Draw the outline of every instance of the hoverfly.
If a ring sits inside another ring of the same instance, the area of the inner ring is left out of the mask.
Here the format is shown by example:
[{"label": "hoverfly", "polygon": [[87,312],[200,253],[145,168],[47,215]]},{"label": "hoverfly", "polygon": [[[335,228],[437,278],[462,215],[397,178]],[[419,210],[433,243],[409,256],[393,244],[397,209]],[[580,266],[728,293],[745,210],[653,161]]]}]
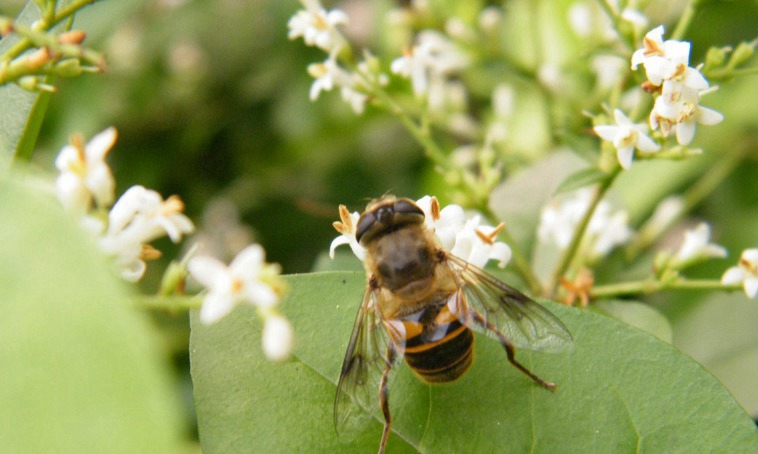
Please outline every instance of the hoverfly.
[{"label": "hoverfly", "polygon": [[364,409],[373,406],[378,392],[379,406],[385,420],[378,453],[384,453],[390,431],[391,417],[388,401],[390,372],[402,357],[417,376],[425,382],[434,383],[455,381],[472,365],[474,336],[472,330],[483,332],[499,341],[504,348],[509,362],[543,388],[554,390],[555,384],[538,377],[515,359],[515,346],[543,350],[558,350],[573,342],[570,333],[556,317],[533,300],[464,260],[449,253],[442,248],[433,230],[424,224],[425,215],[421,208],[409,199],[386,196],[369,204],[359,219],[355,231],[356,240],[365,248],[366,289],[353,329],[341,370],[334,407],[335,426],[339,434],[357,428],[352,426],[369,416]]}]

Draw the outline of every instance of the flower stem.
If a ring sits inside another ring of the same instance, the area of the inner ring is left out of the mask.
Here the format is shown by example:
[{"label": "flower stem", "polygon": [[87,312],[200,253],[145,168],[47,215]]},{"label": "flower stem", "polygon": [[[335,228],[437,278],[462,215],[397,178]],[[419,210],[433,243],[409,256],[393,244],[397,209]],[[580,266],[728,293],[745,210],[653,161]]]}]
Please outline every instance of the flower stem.
[{"label": "flower stem", "polygon": [[742,289],[741,284],[723,284],[718,280],[675,280],[671,282],[662,282],[651,278],[646,280],[625,282],[599,286],[592,289],[591,294],[594,299],[603,298],[607,299],[615,297],[642,294],[649,294],[655,292],[664,290],[677,291],[703,290],[713,290],[734,291]]},{"label": "flower stem", "polygon": [[704,0],[690,0],[686,6],[678,22],[676,27],[671,36],[671,39],[678,40],[682,40],[686,34],[703,1]]},{"label": "flower stem", "polygon": [[546,297],[551,298],[555,295],[560,278],[564,275],[574,259],[588,225],[599,203],[622,169],[617,164],[607,178],[600,182],[595,192],[588,208],[586,212],[578,224],[573,234],[571,241],[568,246],[563,252],[555,269],[548,282],[544,293]]},{"label": "flower stem", "polygon": [[154,296],[141,295],[133,299],[135,307],[143,310],[164,311],[175,313],[187,312],[193,309],[197,309],[201,307],[203,301],[201,295],[191,295]]}]

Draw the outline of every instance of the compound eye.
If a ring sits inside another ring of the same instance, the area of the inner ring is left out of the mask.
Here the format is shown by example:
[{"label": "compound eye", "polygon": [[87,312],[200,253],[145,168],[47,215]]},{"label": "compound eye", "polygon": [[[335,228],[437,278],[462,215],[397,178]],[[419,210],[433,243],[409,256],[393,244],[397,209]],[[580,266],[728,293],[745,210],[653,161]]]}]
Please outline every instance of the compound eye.
[{"label": "compound eye", "polygon": [[421,224],[424,222],[425,216],[422,210],[413,201],[406,199],[399,199],[393,204],[394,212],[394,221],[396,225]]},{"label": "compound eye", "polygon": [[398,199],[393,206],[395,213],[407,215],[420,215],[423,220],[424,214],[422,210],[415,203],[408,199]]},{"label": "compound eye", "polygon": [[363,236],[368,232],[375,226],[377,222],[376,218],[372,212],[367,212],[360,216],[356,229],[356,240],[360,243]]}]

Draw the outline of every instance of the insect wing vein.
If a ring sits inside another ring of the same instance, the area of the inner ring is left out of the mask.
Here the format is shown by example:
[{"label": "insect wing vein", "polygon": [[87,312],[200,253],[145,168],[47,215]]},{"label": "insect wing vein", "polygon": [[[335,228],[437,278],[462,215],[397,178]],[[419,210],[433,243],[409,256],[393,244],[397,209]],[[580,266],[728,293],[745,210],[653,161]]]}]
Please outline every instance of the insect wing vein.
[{"label": "insect wing vein", "polygon": [[355,322],[341,370],[334,406],[334,422],[336,431],[341,437],[350,438],[360,432],[371,419],[371,413],[377,406],[379,385],[386,362],[385,356],[389,339],[376,314],[376,292],[367,288]]},{"label": "insect wing vein", "polygon": [[[486,320],[500,330],[515,347],[552,352],[563,351],[571,347],[573,341],[570,333],[560,320],[545,308],[522,293],[499,280],[485,271],[457,257],[447,254],[448,262],[461,281],[462,293],[465,300],[462,305],[481,314]],[[470,317],[466,317],[468,327],[480,332],[483,331],[477,324],[471,322]],[[484,330],[489,337],[497,338],[495,333]]]}]

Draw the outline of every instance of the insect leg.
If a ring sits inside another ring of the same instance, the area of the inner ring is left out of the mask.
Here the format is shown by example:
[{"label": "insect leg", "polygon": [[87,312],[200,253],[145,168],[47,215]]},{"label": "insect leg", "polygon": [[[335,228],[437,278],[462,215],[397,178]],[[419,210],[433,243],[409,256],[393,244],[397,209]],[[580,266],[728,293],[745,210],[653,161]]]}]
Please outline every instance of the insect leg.
[{"label": "insect leg", "polygon": [[482,315],[475,311],[470,311],[475,322],[484,328],[495,333],[500,341],[506,352],[509,362],[541,386],[551,391],[556,388],[556,384],[544,380],[533,373],[515,359],[515,349],[514,347],[504,334],[497,329],[494,325],[486,320]]},{"label": "insect leg", "polygon": [[379,449],[378,454],[384,454],[390,431],[391,417],[388,401],[389,394],[388,377],[396,356],[396,352],[391,342],[387,347],[387,351],[385,359],[385,367],[381,379],[379,387],[379,400],[380,408],[384,416],[385,422]]}]

